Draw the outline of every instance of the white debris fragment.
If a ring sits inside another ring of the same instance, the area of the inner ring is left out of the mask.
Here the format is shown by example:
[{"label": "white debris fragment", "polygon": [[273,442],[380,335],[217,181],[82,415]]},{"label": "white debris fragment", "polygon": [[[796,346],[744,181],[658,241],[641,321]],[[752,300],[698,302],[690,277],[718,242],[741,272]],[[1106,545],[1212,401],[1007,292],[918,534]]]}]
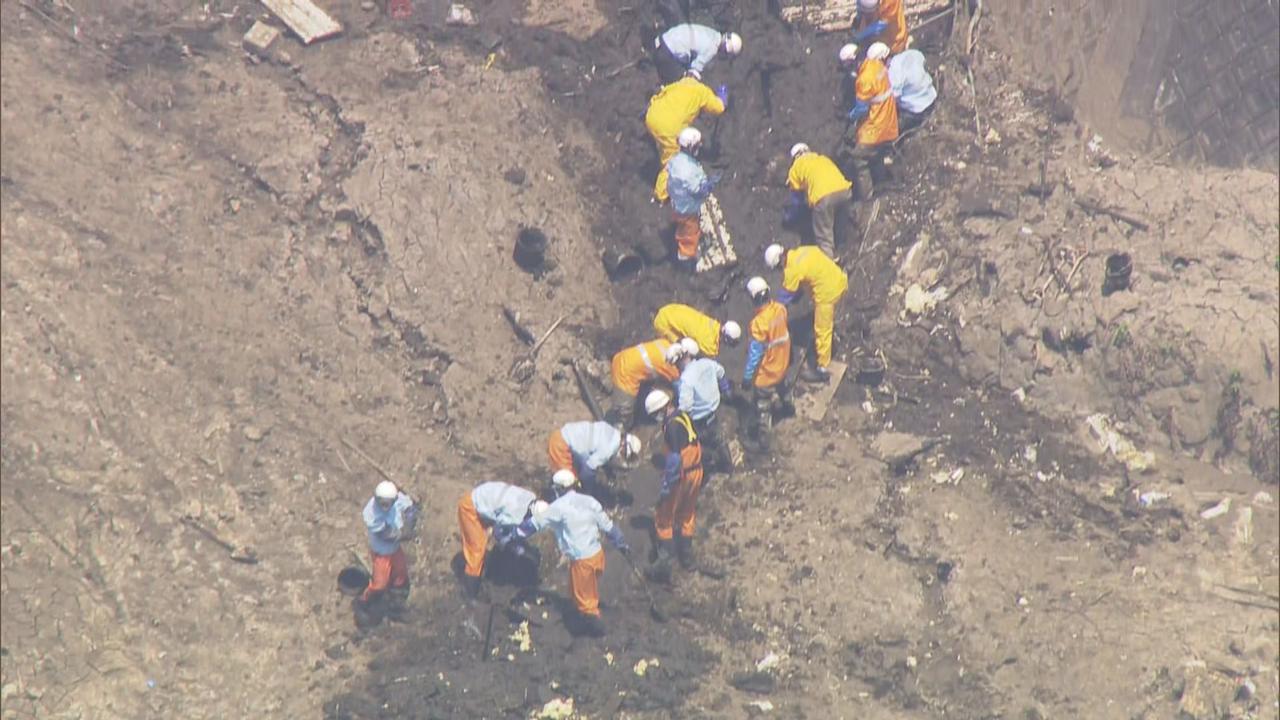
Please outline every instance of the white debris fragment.
[{"label": "white debris fragment", "polygon": [[527,620],[521,622],[520,626],[510,635],[509,639],[518,644],[519,649],[523,652],[530,652],[532,649],[532,642],[529,627],[529,623]]},{"label": "white debris fragment", "polygon": [[608,666],[612,666],[615,661],[615,655],[611,652],[606,652],[604,656],[605,661]]},{"label": "white debris fragment", "polygon": [[1200,512],[1201,519],[1208,520],[1222,516],[1229,512],[1231,505],[1231,498],[1225,498],[1216,504]]},{"label": "white debris fragment", "polygon": [[919,316],[933,309],[940,302],[948,298],[948,289],[944,286],[939,286],[927,291],[918,283],[914,283],[904,292],[904,314]]},{"label": "white debris fragment", "polygon": [[1253,496],[1252,501],[1253,505],[1270,505],[1274,503],[1274,499],[1272,495],[1265,491],[1260,491]]},{"label": "white debris fragment", "polygon": [[749,707],[755,708],[762,712],[769,712],[774,709],[774,705],[769,700],[757,700],[745,704]]},{"label": "white debris fragment", "polygon": [[1171,494],[1159,491],[1149,491],[1140,493],[1136,488],[1134,491],[1138,499],[1139,504],[1143,507],[1150,507],[1158,503],[1169,499]]},{"label": "white debris fragment", "polygon": [[1027,394],[1024,388],[1019,387],[1013,391],[1012,395],[1015,400],[1020,404],[1024,404],[1027,398]]},{"label": "white debris fragment", "polygon": [[450,5],[446,19],[446,24],[453,25],[473,26],[479,23],[473,12],[465,6],[459,3],[454,3]]},{"label": "white debris fragment", "polygon": [[572,698],[563,699],[559,698],[554,698],[545,704],[541,709],[531,716],[532,720],[572,720],[575,714],[574,702]]},{"label": "white debris fragment", "polygon": [[914,656],[908,656],[906,659],[906,666],[908,669],[912,669],[916,668],[918,664],[918,659]]},{"label": "white debris fragment", "polygon": [[1034,445],[1027,445],[1023,452],[1023,457],[1028,463],[1035,464],[1038,459],[1038,448]]},{"label": "white debris fragment", "polygon": [[1086,418],[1086,424],[1091,430],[1099,445],[1100,450],[1110,452],[1131,471],[1142,472],[1149,470],[1155,461],[1154,453],[1147,451],[1139,451],[1129,440],[1118,433],[1114,428],[1112,422],[1105,414],[1096,413]]},{"label": "white debris fragment", "polygon": [[781,660],[780,656],[771,651],[756,663],[756,668],[758,672],[765,672],[777,666]]},{"label": "white debris fragment", "polygon": [[649,669],[652,667],[656,668],[660,666],[659,660],[655,658],[653,659],[642,659],[633,666],[633,673],[640,677],[644,677]]},{"label": "white debris fragment", "polygon": [[986,144],[991,145],[999,144],[1002,140],[1000,133],[994,128],[989,128],[984,139]]}]

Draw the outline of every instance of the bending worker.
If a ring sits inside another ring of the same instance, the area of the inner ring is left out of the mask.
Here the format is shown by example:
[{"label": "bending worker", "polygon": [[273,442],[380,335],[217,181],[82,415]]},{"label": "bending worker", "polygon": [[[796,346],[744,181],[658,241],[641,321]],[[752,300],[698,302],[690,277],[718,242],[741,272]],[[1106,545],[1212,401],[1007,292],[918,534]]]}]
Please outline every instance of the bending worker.
[{"label": "bending worker", "polygon": [[703,483],[702,450],[698,435],[688,414],[675,408],[669,394],[662,390],[653,390],[645,399],[645,412],[661,423],[666,453],[663,475],[654,520],[659,562],[668,563],[674,546],[682,566],[688,569],[694,567],[693,540],[696,528],[696,502]]},{"label": "bending worker", "polygon": [[590,496],[575,492],[576,478],[571,471],[561,470],[554,474],[552,480],[553,487],[558,496],[551,504],[540,502],[536,505],[531,517],[516,530],[516,538],[523,539],[549,527],[555,534],[560,552],[570,560],[570,591],[576,608],[588,632],[595,635],[604,635],[605,629],[600,618],[598,579],[605,569],[605,555],[599,539],[601,533],[605,534],[615,548],[626,555],[631,550],[620,530],[610,519],[599,502]]},{"label": "bending worker", "polygon": [[740,325],[734,321],[720,322],[687,305],[675,303],[670,303],[660,308],[654,318],[653,327],[659,336],[673,343],[687,337],[695,341],[701,355],[714,358],[719,355],[721,342],[730,347],[738,345],[742,334]]},{"label": "bending worker", "polygon": [[635,425],[635,407],[642,389],[647,390],[658,378],[670,383],[679,378],[679,370],[675,364],[681,353],[679,345],[664,339],[657,339],[623,349],[612,357],[611,374],[614,387],[609,414],[610,420],[628,430]]},{"label": "bending worker", "polygon": [[572,470],[578,478],[585,493],[595,496],[598,492],[597,476],[600,469],[612,465],[622,467],[639,458],[642,443],[636,435],[623,433],[613,425],[602,421],[582,421],[568,423],[551,433],[548,442],[548,455],[551,471]]},{"label": "bending worker", "polygon": [[887,68],[884,63],[890,51],[884,43],[876,42],[868,48],[865,59],[857,72],[855,83],[855,104],[848,114],[849,122],[857,123],[856,144],[851,154],[853,163],[854,181],[861,200],[871,199],[872,195],[870,177],[870,168],[881,163],[885,154],[899,135],[897,104],[894,98]]},{"label": "bending worker", "polygon": [[817,248],[808,245],[788,250],[776,243],[766,247],[765,263],[770,269],[782,268],[783,279],[782,288],[777,295],[777,302],[787,306],[804,287],[811,293],[814,305],[814,339],[816,354],[816,364],[802,368],[801,377],[809,382],[826,383],[830,377],[828,368],[832,355],[835,305],[848,289],[848,279],[842,269]]},{"label": "bending worker", "polygon": [[408,589],[407,561],[400,542],[413,536],[416,524],[417,509],[411,497],[399,491],[394,483],[384,480],[377,485],[373,496],[363,508],[362,517],[367,530],[372,564],[372,571],[369,584],[359,599],[362,604],[366,604],[389,588],[406,593]]},{"label": "bending worker", "polygon": [[792,161],[787,178],[787,186],[792,192],[790,202],[784,210],[784,222],[794,221],[806,203],[810,209],[813,233],[815,242],[829,258],[836,258],[836,232],[838,225],[843,229],[853,225],[852,206],[852,185],[832,159],[813,151],[804,143],[797,143],[789,150]]},{"label": "bending worker", "polygon": [[505,546],[513,530],[529,516],[537,497],[532,491],[508,483],[492,481],[483,483],[462,495],[457,504],[457,515],[462,543],[462,553],[464,561],[463,590],[467,598],[475,598],[478,592],[486,556],[489,529],[493,528],[493,533],[500,546]]},{"label": "bending worker", "polygon": [[767,450],[775,403],[785,407],[790,403],[787,385],[783,382],[789,368],[791,345],[788,327],[788,313],[786,307],[770,297],[770,289],[764,278],[756,276],[747,281],[747,291],[756,310],[749,327],[750,341],[748,347],[742,385],[744,391],[753,391],[757,418],[754,430],[755,440],[762,450]]},{"label": "bending worker", "polygon": [[909,39],[902,0],[858,0],[856,13],[853,24],[854,33],[854,42],[860,45],[873,40],[879,40],[886,44],[893,53],[900,53],[907,49]]},{"label": "bending worker", "polygon": [[660,171],[655,182],[654,197],[658,202],[665,203],[668,199],[668,163],[678,150],[678,136],[681,131],[692,124],[704,110],[712,115],[718,116],[725,112],[728,104],[728,87],[722,84],[714,91],[694,77],[688,76],[663,87],[651,98],[645,118],[646,127],[654,140],[659,154]]},{"label": "bending worker", "polygon": [[678,409],[690,416],[703,447],[711,457],[707,464],[719,470],[731,468],[732,462],[720,436],[717,412],[722,400],[731,395],[732,387],[723,366],[714,360],[699,356],[697,344],[691,338],[684,338],[680,341],[685,353],[677,363],[681,369],[680,379],[675,384]]},{"label": "bending worker", "polygon": [[708,176],[697,159],[702,139],[702,133],[695,127],[687,127],[679,133],[677,140],[680,151],[670,159],[666,166],[669,177],[668,188],[675,227],[676,265],[691,273],[696,270],[701,232],[700,223],[701,206],[719,180],[719,175]]},{"label": "bending worker", "polygon": [[911,49],[891,56],[887,66],[892,92],[895,98],[897,107],[899,131],[904,132],[920,126],[934,107],[937,94],[932,78],[926,69],[924,55],[918,50]]},{"label": "bending worker", "polygon": [[738,55],[742,48],[742,38],[736,33],[731,32],[723,34],[710,27],[693,23],[682,23],[671,27],[655,39],[653,60],[661,82],[667,84],[676,81],[687,73],[696,79],[700,79],[707,66],[722,49],[730,58]]}]

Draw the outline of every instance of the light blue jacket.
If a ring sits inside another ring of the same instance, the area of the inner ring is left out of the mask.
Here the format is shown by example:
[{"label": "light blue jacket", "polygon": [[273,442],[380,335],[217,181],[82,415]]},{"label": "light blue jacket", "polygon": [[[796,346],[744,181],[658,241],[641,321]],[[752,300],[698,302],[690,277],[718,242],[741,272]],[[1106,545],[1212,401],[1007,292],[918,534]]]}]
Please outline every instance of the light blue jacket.
[{"label": "light blue jacket", "polygon": [[416,520],[416,514],[412,499],[404,493],[399,493],[396,499],[388,509],[384,510],[378,505],[376,498],[371,498],[365,506],[362,515],[367,529],[371,551],[378,555],[392,555],[399,549],[400,540],[406,529],[412,529]]},{"label": "light blue jacket", "polygon": [[621,446],[622,436],[618,429],[606,422],[596,422],[583,421],[565,424],[561,429],[561,434],[569,447],[574,458],[581,481],[588,485],[594,482],[599,469],[608,463],[618,452]]},{"label": "light blue jacket", "polygon": [[721,400],[721,392],[729,390],[724,367],[714,360],[707,358],[698,358],[689,363],[682,371],[680,377],[676,382],[679,409],[688,413],[693,420],[704,420],[717,410]]},{"label": "light blue jacket", "polygon": [[680,151],[667,162],[668,180],[668,191],[673,210],[680,215],[695,215],[699,213],[702,203],[712,191],[713,185],[696,158],[686,152]]},{"label": "light blue jacket", "polygon": [[925,57],[919,50],[907,50],[892,57],[888,63],[888,70],[892,92],[900,109],[915,114],[922,113],[930,107],[938,95],[931,77],[925,69]]},{"label": "light blue jacket", "polygon": [[470,494],[478,516],[487,522],[499,527],[519,525],[524,519],[529,507],[536,499],[535,493],[523,488],[503,482],[492,481],[479,484]]},{"label": "light blue jacket", "polygon": [[602,532],[613,538],[616,546],[622,535],[604,511],[602,505],[593,497],[570,490],[552,503],[545,513],[533,519],[522,528],[531,526],[534,533],[550,527],[554,531],[560,552],[572,560],[582,560],[596,555],[602,548],[599,537]]},{"label": "light blue jacket", "polygon": [[692,23],[686,23],[674,26],[663,33],[661,40],[673,56],[685,64],[687,68],[701,74],[718,53],[722,38],[722,34],[710,27]]}]

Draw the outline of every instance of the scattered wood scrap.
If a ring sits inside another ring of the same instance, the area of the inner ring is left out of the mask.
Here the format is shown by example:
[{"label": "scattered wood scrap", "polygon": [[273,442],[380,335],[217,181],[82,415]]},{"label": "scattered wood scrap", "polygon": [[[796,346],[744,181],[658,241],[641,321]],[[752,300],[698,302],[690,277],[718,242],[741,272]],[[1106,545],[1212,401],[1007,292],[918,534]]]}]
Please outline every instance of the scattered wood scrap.
[{"label": "scattered wood scrap", "polygon": [[838,389],[847,371],[847,364],[833,359],[829,364],[830,378],[826,384],[811,387],[807,392],[798,395],[794,402],[797,416],[804,417],[813,422],[821,422],[825,416],[831,401]]},{"label": "scattered wood scrap", "polygon": [[701,205],[699,221],[702,239],[699,245],[699,254],[695,271],[700,273],[719,267],[736,265],[737,261],[736,253],[732,244],[731,238],[723,212],[714,193],[711,193]]},{"label": "scattered wood scrap", "polygon": [[284,22],[302,41],[305,46],[315,41],[332,37],[342,32],[342,26],[324,11],[308,0],[262,0],[263,4]]},{"label": "scattered wood scrap", "polygon": [[1088,199],[1080,198],[1076,198],[1075,201],[1078,206],[1091,214],[1102,214],[1127,224],[1141,231],[1146,231],[1150,228],[1146,222],[1122,211],[1110,208]]},{"label": "scattered wood scrap", "polygon": [[242,43],[246,50],[260,54],[265,55],[273,42],[278,38],[280,32],[277,28],[257,20],[250,29],[243,37]]},{"label": "scattered wood scrap", "polygon": [[[806,0],[797,4],[788,5],[781,8],[780,16],[785,22],[792,23],[802,22],[820,31],[828,32],[852,29],[852,22],[857,10],[857,0],[831,0],[812,2]],[[910,18],[945,9],[950,4],[949,0],[904,0],[904,14]],[[912,30],[914,23],[908,21],[908,31]]]}]

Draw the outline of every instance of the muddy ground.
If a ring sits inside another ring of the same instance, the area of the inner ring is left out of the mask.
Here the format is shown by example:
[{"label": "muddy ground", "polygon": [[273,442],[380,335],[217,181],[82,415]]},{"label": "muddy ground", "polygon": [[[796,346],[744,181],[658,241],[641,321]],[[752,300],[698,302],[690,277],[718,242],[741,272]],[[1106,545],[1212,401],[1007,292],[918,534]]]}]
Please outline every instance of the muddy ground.
[{"label": "muddy ground", "polygon": [[[286,35],[261,59],[238,47],[259,8],[227,2],[64,3],[0,2],[3,337],[3,652],[0,656],[4,717],[527,717],[559,697],[588,717],[1175,717],[1276,717],[1278,692],[1277,386],[1279,193],[1275,173],[1169,165],[1096,142],[1052,89],[1034,85],[994,51],[959,54],[945,22],[920,35],[944,95],[929,128],[900,145],[876,223],[842,248],[852,283],[838,323],[838,354],[853,363],[879,349],[890,370],[878,388],[845,381],[823,422],[783,421],[775,454],[712,481],[701,506],[700,549],[728,571],[723,580],[684,573],[653,591],[666,622],[658,622],[621,556],[610,554],[604,584],[606,639],[579,638],[562,622],[567,573],[548,552],[540,590],[494,578],[487,603],[463,604],[454,583],[454,501],[482,479],[539,482],[547,431],[586,414],[562,359],[582,357],[598,377],[613,350],[648,336],[652,310],[675,298],[745,321],[743,293],[714,302],[730,273],[677,279],[662,259],[665,212],[647,202],[656,160],[640,119],[655,80],[647,64],[611,73],[636,58],[652,13],[630,3],[481,2],[477,28],[445,27],[443,3],[417,2],[415,18],[399,24],[354,2],[328,2],[345,35],[307,48]],[[832,59],[841,39],[786,26],[762,4],[716,6],[704,16],[748,39],[742,59],[714,64],[708,80],[729,83],[735,104],[717,127],[722,198],[746,276],[763,270],[758,251],[772,239],[799,240],[778,226],[785,149],[800,139],[831,152],[842,131]],[[404,615],[359,628],[333,578],[364,546],[357,513],[379,476],[355,446],[422,497],[429,512],[411,553],[413,592]],[[635,497],[616,514],[643,556],[655,474],[644,469],[622,479]],[[510,379],[511,362],[527,352],[501,316],[506,305],[537,335],[563,314],[528,383]],[[514,265],[510,244],[523,225],[546,231],[556,267],[534,277]],[[1084,420],[1100,413],[1150,459],[1102,451]],[[635,248],[650,261],[639,274],[610,283],[599,257],[617,247]],[[1103,296],[1104,260],[1119,251],[1133,258],[1132,288]],[[236,562],[183,518],[257,552],[256,565]],[[933,307],[905,307],[913,285],[936,294]],[[512,638],[527,621],[531,648]]]}]

